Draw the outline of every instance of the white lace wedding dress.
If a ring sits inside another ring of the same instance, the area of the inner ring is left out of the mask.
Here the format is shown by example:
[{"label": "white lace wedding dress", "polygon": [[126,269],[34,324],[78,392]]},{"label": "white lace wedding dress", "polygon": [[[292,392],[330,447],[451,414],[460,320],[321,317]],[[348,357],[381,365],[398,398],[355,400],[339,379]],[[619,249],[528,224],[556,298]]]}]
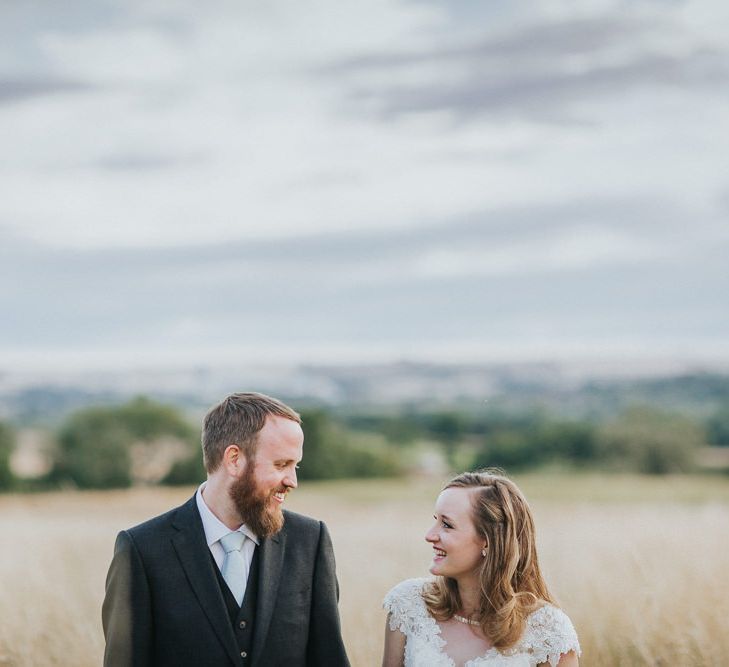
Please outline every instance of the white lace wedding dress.
[{"label": "white lace wedding dress", "polygon": [[[441,637],[439,625],[429,613],[421,596],[422,587],[428,580],[423,578],[405,580],[395,586],[384,599],[383,606],[389,613],[390,629],[402,632],[406,638],[404,667],[455,667],[454,661],[444,652],[445,640]],[[542,662],[555,666],[559,662],[561,654],[574,650],[579,655],[580,649],[576,633],[570,620],[564,612],[551,605],[545,605],[529,615],[524,633],[516,646],[502,653],[494,647],[485,653],[466,662],[464,667],[534,667]]]}]

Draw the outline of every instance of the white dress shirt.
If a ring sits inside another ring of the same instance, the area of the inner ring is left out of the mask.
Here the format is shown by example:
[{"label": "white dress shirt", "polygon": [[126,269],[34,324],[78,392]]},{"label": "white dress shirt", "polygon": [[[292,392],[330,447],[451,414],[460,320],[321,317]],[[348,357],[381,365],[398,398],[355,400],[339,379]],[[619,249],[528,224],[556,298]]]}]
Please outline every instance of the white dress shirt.
[{"label": "white dress shirt", "polygon": [[[232,531],[212,512],[205,502],[203,495],[204,483],[197,489],[196,498],[197,507],[201,517],[207,544],[219,569],[222,573],[222,568],[225,557],[225,552],[219,540]],[[259,539],[244,523],[237,530],[244,534],[246,538],[241,549],[241,553],[246,560],[249,572],[255,548],[259,543]]]}]

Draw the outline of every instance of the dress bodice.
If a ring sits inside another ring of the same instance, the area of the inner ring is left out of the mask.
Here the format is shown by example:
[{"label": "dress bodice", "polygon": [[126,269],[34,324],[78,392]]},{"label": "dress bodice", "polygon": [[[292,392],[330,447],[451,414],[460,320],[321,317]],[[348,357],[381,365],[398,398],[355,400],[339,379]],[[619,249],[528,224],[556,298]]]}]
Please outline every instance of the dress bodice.
[{"label": "dress bodice", "polygon": [[[523,635],[514,647],[503,652],[493,648],[465,663],[464,667],[534,667],[541,663],[548,663],[554,667],[559,662],[561,655],[573,650],[580,654],[580,647],[574,627],[566,614],[553,605],[546,604],[529,614]],[[427,610],[421,594],[424,585],[428,580],[423,578],[405,580],[395,586],[385,597],[383,606],[389,613],[389,625],[391,630],[398,630],[406,636],[404,667],[455,667],[453,661],[443,650],[446,644],[440,633],[440,626]]]}]

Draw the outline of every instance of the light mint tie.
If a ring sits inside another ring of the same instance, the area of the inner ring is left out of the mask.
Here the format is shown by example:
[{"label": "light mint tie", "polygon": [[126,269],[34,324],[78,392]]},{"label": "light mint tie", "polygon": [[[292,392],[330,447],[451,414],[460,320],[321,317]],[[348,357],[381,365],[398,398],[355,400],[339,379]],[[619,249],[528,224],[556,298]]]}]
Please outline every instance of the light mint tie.
[{"label": "light mint tie", "polygon": [[222,575],[238,604],[240,606],[242,603],[246,587],[248,572],[248,565],[246,559],[240,551],[246,538],[242,532],[238,531],[234,531],[226,535],[219,540],[225,552],[225,557],[222,568]]}]

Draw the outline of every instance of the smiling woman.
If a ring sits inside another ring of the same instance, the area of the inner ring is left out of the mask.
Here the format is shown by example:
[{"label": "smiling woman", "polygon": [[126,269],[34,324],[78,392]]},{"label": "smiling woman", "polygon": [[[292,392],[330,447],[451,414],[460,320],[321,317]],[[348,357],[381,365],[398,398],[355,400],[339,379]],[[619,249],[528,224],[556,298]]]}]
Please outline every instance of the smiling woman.
[{"label": "smiling woman", "polygon": [[434,549],[433,564],[430,569],[431,573],[441,576],[455,578],[476,572],[481,559],[486,555],[488,541],[477,534],[472,518],[473,499],[470,493],[452,487],[444,489],[436,501],[435,523],[424,539],[432,544]]},{"label": "smiling woman", "polygon": [[571,621],[555,604],[541,575],[536,552],[534,523],[526,500],[514,483],[502,475],[484,471],[461,474],[448,483],[437,498],[433,525],[424,537],[434,548],[430,571],[436,579],[410,579],[399,584],[388,593],[384,602],[388,614],[383,667],[479,667],[489,665],[516,667],[554,666],[571,667],[578,664],[579,644]]}]

